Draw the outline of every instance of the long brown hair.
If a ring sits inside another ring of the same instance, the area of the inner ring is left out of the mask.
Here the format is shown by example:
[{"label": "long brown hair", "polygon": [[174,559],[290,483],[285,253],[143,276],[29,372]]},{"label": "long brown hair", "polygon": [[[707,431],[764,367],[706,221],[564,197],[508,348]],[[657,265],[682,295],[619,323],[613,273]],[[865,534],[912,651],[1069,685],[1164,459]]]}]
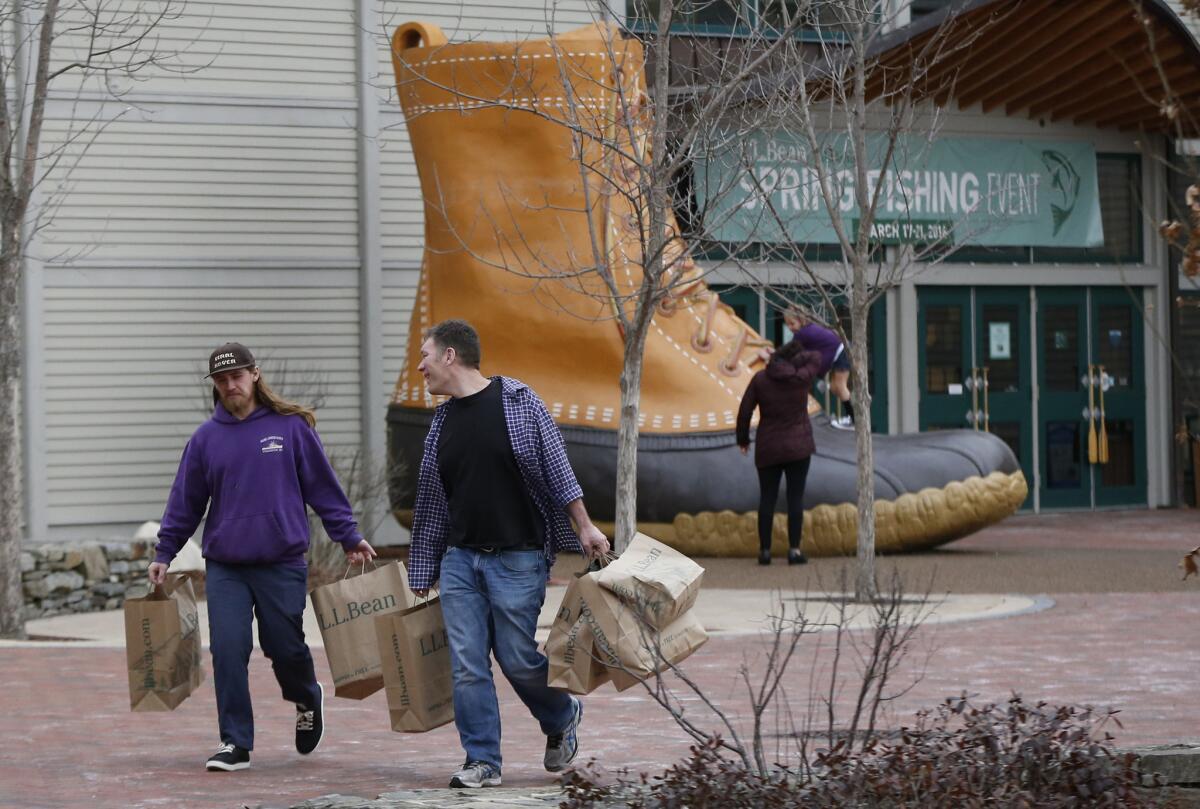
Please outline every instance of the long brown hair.
[{"label": "long brown hair", "polygon": [[260,370],[260,375],[255,384],[255,393],[259,403],[282,415],[301,415],[310,427],[316,427],[315,411],[311,408],[282,398],[270,388]]},{"label": "long brown hair", "polygon": [[[259,368],[259,377],[254,384],[255,396],[258,403],[282,415],[299,415],[303,417],[310,427],[316,427],[315,411],[311,408],[285,399],[274,392],[267,383],[263,374]],[[219,395],[215,384],[213,390],[213,399],[214,407],[219,400]]]}]

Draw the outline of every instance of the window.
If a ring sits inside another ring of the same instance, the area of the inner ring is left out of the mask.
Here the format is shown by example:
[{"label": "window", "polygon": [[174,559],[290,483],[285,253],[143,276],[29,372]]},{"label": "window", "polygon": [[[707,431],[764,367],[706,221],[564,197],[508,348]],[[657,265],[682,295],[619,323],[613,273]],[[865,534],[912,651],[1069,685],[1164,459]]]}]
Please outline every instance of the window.
[{"label": "window", "polygon": [[[842,16],[839,10],[840,0],[682,0],[677,4],[672,31],[714,35],[751,34],[769,36],[793,23],[797,14],[803,15],[802,34],[805,38],[814,37],[819,33],[832,33]],[[626,14],[629,26],[635,30],[645,30],[655,27],[661,7],[660,0],[626,0]]]},{"label": "window", "polygon": [[922,16],[940,11],[952,4],[953,0],[912,0],[910,7],[910,15],[912,20],[915,20]]}]

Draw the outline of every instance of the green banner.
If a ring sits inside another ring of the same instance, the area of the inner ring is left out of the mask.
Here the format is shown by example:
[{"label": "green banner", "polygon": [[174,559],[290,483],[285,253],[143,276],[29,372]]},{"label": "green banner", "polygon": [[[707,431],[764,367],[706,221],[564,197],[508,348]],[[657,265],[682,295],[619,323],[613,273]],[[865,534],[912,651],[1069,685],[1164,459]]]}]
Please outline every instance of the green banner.
[{"label": "green banner", "polygon": [[[929,142],[915,138],[900,138],[885,172],[886,140],[880,136],[868,141],[867,188],[880,191],[872,228],[873,241],[888,244],[935,242],[992,246],[1102,247],[1103,243],[1095,154],[1091,143],[950,138]],[[696,165],[696,192],[711,239],[731,243],[751,242],[813,244],[837,242],[807,141],[795,136],[776,134],[744,137],[718,157]],[[844,136],[826,138],[821,147],[831,196],[852,234],[856,234],[862,217],[856,203],[857,172]]]}]

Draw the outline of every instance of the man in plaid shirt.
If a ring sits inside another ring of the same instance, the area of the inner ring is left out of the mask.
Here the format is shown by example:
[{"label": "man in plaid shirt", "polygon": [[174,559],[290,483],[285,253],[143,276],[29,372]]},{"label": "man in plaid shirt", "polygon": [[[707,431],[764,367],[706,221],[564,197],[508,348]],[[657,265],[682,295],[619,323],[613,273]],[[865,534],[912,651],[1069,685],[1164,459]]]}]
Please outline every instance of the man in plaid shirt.
[{"label": "man in plaid shirt", "polygon": [[451,777],[450,787],[498,786],[501,782],[500,716],[489,658],[493,653],[501,669],[548,737],[543,764],[549,772],[561,771],[575,758],[582,705],[577,698],[547,686],[548,659],[538,650],[534,635],[550,568],[558,551],[582,552],[591,558],[608,552],[608,541],[589,519],[559,431],[541,400],[524,383],[505,377],[486,378],[479,372],[480,346],[477,332],[463,320],[445,320],[429,330],[421,347],[421,370],[430,393],[452,397],[435,410],[419,470],[410,553],[409,585],[420,597],[438,583],[451,654],[456,725],[466,754],[464,766]]}]

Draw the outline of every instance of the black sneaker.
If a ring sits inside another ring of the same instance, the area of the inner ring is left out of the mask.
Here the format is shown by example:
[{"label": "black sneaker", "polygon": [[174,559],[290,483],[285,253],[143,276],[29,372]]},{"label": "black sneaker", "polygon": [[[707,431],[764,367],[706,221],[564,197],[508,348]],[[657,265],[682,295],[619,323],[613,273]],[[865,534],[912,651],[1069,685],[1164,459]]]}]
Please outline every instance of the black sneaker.
[{"label": "black sneaker", "polygon": [[295,734],[295,745],[298,752],[304,756],[312,752],[319,746],[323,736],[323,687],[318,683],[319,698],[316,706],[312,708],[298,704],[296,708],[297,712]]},{"label": "black sneaker", "polygon": [[453,774],[449,782],[449,788],[476,788],[500,786],[502,782],[500,769],[494,765],[483,762],[467,762],[462,768]]},{"label": "black sneaker", "polygon": [[222,743],[216,752],[207,760],[206,769],[210,771],[223,771],[230,772],[248,768],[250,755],[248,750],[229,743]]},{"label": "black sneaker", "polygon": [[800,565],[807,564],[807,557],[800,549],[789,549],[787,560],[789,565]]},{"label": "black sneaker", "polygon": [[583,712],[582,703],[576,697],[571,697],[573,712],[572,720],[562,732],[548,736],[544,758],[544,766],[547,771],[554,773],[562,771],[573,761],[577,754],[578,750],[577,729],[581,721]]}]

